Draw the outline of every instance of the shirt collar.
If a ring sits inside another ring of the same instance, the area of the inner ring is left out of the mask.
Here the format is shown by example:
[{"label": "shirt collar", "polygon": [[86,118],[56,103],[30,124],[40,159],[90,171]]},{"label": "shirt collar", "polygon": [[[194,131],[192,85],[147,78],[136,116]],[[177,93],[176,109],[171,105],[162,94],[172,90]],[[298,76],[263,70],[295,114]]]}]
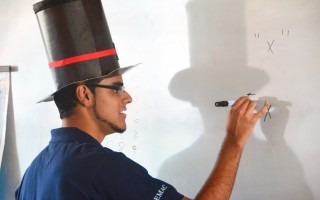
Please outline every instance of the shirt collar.
[{"label": "shirt collar", "polygon": [[95,144],[101,146],[102,146],[99,142],[87,133],[77,128],[73,127],[62,127],[64,128],[59,128],[51,130],[51,137],[52,137],[50,142],[71,142],[86,143]]}]

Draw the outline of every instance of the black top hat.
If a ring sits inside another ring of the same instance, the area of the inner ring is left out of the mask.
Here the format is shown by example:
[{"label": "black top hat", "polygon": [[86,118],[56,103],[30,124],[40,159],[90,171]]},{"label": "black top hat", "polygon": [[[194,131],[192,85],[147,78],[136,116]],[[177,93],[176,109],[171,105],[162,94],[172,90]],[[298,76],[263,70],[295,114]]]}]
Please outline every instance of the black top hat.
[{"label": "black top hat", "polygon": [[33,5],[33,9],[36,14],[41,32],[53,78],[58,90],[39,102],[45,102],[53,100],[54,94],[61,89],[71,84],[82,81],[103,77],[108,77],[117,74],[122,74],[135,66],[130,66],[123,68],[119,66],[117,53],[113,42],[110,33],[101,2],[100,0],[44,0]]}]

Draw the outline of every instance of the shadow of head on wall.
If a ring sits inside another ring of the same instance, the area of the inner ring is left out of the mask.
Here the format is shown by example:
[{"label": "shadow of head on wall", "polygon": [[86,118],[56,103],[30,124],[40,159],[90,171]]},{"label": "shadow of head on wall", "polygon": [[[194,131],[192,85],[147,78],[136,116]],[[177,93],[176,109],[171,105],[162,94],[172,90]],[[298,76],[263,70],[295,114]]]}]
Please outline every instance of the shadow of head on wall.
[{"label": "shadow of head on wall", "polygon": [[[187,10],[189,33],[190,66],[174,75],[169,85],[169,91],[173,97],[189,102],[199,109],[204,126],[204,131],[197,140],[186,149],[171,157],[162,164],[158,177],[176,186],[179,191],[190,197],[194,196],[200,189],[210,172],[220,149],[221,143],[225,135],[225,125],[227,120],[228,108],[214,108],[214,102],[224,100],[234,100],[241,96],[251,93],[258,94],[261,89],[266,86],[270,79],[265,71],[256,67],[248,66],[247,56],[245,10],[247,1],[239,0],[190,0],[187,5]],[[289,111],[288,107],[291,103],[280,100],[274,97],[264,97],[260,100],[268,100],[275,108],[269,111],[272,117],[264,123],[262,118],[260,125],[266,140],[261,140],[253,135],[248,143],[241,166],[237,180],[237,186],[233,193],[237,199],[284,199],[283,197],[292,197],[305,195],[309,199],[313,198],[304,179],[300,164],[293,152],[285,143],[283,135],[289,116]],[[290,164],[296,168],[288,171],[286,163]],[[274,149],[273,144],[279,145],[279,149]],[[294,192],[295,188],[301,188],[300,192]],[[283,176],[278,173],[286,172]],[[292,179],[299,180],[294,182],[290,181]],[[270,122],[274,124],[272,128]]]},{"label": "shadow of head on wall", "polygon": [[207,109],[213,106],[214,101],[235,99],[250,92],[255,94],[268,83],[269,79],[268,75],[262,70],[258,68],[250,67],[247,64],[246,35],[244,11],[245,7],[245,1],[197,0],[190,0],[187,5],[187,14],[188,18],[190,66],[176,74],[172,79],[169,85],[169,90],[172,96],[176,98],[191,102],[193,106],[199,107],[201,114],[205,114]]}]

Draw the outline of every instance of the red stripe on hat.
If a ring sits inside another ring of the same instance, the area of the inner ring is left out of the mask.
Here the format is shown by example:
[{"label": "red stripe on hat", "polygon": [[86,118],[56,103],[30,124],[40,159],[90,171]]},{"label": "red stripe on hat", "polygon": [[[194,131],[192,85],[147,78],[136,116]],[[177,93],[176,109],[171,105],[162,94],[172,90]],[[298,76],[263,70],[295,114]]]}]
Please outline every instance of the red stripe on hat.
[{"label": "red stripe on hat", "polygon": [[99,58],[108,56],[115,55],[117,54],[115,48],[111,49],[110,49],[97,52],[85,54],[68,58],[56,61],[51,62],[49,63],[49,67],[52,68],[61,67],[66,65],[75,63],[85,61]]}]

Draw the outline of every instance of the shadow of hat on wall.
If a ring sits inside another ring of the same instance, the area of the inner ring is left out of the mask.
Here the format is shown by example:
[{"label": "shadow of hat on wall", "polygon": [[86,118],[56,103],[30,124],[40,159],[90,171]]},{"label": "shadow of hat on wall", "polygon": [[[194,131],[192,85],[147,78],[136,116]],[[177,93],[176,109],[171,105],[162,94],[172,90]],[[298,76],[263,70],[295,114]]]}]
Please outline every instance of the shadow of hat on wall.
[{"label": "shadow of hat on wall", "polygon": [[[257,93],[262,87],[266,85],[269,80],[268,75],[262,70],[255,68],[244,66],[231,66],[230,63],[226,64],[220,64],[214,65],[209,63],[205,66],[192,66],[176,73],[169,84],[169,90],[172,96],[178,99],[191,102],[193,106],[198,106],[208,99],[211,103],[216,100],[232,100],[223,98],[236,98],[242,95],[246,95],[248,93]],[[198,102],[199,99],[202,102]]]}]

